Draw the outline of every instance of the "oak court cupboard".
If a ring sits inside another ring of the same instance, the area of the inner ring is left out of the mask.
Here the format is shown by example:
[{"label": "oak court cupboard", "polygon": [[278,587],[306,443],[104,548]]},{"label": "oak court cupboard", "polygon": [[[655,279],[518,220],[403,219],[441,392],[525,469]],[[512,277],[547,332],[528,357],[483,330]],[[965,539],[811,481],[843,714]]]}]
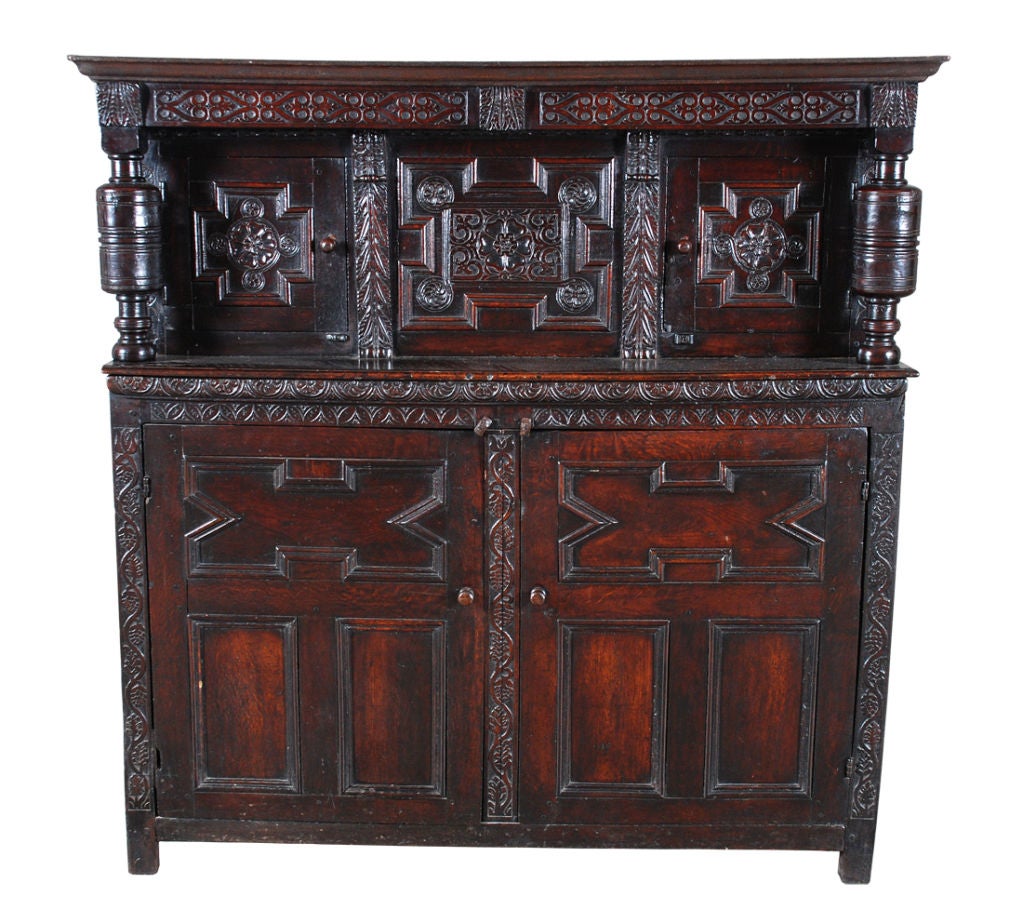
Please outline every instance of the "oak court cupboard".
[{"label": "oak court cupboard", "polygon": [[407,64],[73,58],[94,84],[111,179],[97,191],[102,288],[116,296],[118,340],[106,370],[111,399],[124,705],[129,870],[155,873],[160,840],[835,849],[843,881],[869,881],[878,804],[893,595],[904,394],[913,371],[899,362],[897,305],[915,289],[921,195],[906,179],[919,87],[944,58],[579,64]]}]

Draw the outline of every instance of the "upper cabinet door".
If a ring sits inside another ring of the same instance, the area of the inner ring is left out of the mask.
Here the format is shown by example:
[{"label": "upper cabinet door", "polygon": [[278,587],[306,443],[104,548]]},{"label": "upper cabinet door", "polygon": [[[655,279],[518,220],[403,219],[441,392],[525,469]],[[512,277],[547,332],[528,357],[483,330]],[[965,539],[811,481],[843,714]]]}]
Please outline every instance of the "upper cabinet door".
[{"label": "upper cabinet door", "polygon": [[243,816],[263,820],[405,821],[441,823],[478,818],[481,800],[482,568],[478,555],[480,506],[479,441],[473,434],[313,428],[147,426],[145,449],[154,491],[148,509],[149,572],[156,575],[151,605],[154,720],[161,755],[157,786],[161,814],[181,817]]},{"label": "upper cabinet door", "polygon": [[349,352],[355,347],[348,313],[346,189],[345,158],[315,155],[317,150],[296,145],[281,149],[280,141],[241,139],[215,147],[196,139],[164,142],[162,169],[170,203],[169,248],[173,264],[167,278],[169,301],[162,336],[168,352],[236,352],[280,354],[290,352]]},{"label": "upper cabinet door", "polygon": [[740,153],[734,140],[701,140],[700,146],[678,140],[667,144],[663,355],[849,355],[852,314],[848,303],[851,189],[858,177],[859,161],[856,140],[807,137],[758,140],[759,151],[751,153],[748,141]]},{"label": "upper cabinet door", "polygon": [[523,443],[522,668],[522,820],[558,823],[840,822],[846,805],[843,773],[852,734],[863,513],[861,493],[867,446],[864,430],[775,431],[662,433],[536,433]]}]

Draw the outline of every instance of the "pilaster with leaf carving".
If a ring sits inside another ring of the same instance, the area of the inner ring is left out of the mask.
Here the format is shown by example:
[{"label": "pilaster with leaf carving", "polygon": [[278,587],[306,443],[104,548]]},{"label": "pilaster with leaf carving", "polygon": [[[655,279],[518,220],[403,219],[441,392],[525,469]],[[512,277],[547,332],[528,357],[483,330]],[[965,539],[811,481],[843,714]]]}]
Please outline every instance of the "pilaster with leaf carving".
[{"label": "pilaster with leaf carving", "polygon": [[393,354],[393,322],[391,312],[390,242],[388,208],[386,148],[383,134],[375,132],[364,132],[353,135],[354,239],[354,267],[359,356],[363,358],[387,358]]},{"label": "pilaster with leaf carving", "polygon": [[627,137],[624,195],[625,202],[622,319],[620,350],[621,358],[642,359],[656,358],[661,298],[662,255],[661,248],[662,233],[660,163],[660,138],[654,131],[630,132]]}]

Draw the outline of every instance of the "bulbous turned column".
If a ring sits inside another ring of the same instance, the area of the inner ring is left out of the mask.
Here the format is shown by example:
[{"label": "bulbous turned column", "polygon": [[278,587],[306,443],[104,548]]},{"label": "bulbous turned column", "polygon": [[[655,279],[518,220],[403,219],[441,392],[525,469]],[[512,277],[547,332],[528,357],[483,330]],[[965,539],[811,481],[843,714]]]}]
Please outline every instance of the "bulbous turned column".
[{"label": "bulbous turned column", "polygon": [[858,353],[858,362],[869,365],[891,365],[899,362],[900,351],[894,339],[901,325],[896,315],[899,299],[913,293],[916,284],[921,205],[921,190],[907,184],[904,175],[906,154],[880,153],[876,156],[873,180],[856,190],[853,205],[852,292],[860,296],[866,310],[862,325],[862,340]]},{"label": "bulbous turned column", "polygon": [[100,251],[101,286],[106,291],[117,296],[120,311],[114,323],[121,336],[111,352],[115,360],[129,362],[151,360],[155,355],[148,301],[163,285],[161,211],[162,201],[159,189],[144,181],[140,153],[111,155],[112,172],[110,182],[97,189],[97,205]]}]

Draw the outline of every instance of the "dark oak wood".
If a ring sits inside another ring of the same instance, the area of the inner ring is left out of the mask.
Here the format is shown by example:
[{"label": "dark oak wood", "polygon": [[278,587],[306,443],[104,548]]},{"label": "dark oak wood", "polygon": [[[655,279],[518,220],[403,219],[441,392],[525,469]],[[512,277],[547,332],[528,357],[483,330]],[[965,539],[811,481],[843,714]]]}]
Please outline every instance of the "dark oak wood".
[{"label": "dark oak wood", "polygon": [[921,194],[905,180],[919,86],[944,58],[577,64],[367,64],[81,58],[72,59],[96,83],[102,145],[113,166],[98,196],[102,288],[118,298],[116,360],[105,367],[111,396],[125,727],[125,773],[129,871],[155,873],[161,839],[454,845],[785,848],[838,850],[843,881],[869,881],[878,806],[894,585],[903,403],[912,369],[899,363],[897,305],[915,289]]}]

